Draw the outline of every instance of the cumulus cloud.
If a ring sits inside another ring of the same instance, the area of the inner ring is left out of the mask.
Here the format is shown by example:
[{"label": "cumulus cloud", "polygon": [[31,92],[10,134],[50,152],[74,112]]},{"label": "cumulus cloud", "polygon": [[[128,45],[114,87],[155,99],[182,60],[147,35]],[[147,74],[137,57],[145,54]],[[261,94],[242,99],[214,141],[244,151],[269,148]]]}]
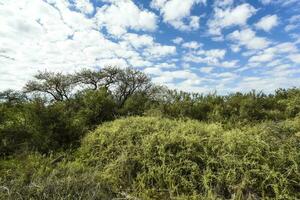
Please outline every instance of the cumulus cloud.
[{"label": "cumulus cloud", "polygon": [[184,41],[183,38],[179,37],[177,37],[171,41],[176,44],[177,44],[177,45],[182,43]]},{"label": "cumulus cloud", "polygon": [[[19,89],[39,70],[47,69],[51,71],[73,72],[85,67],[93,68],[109,65],[116,65],[120,67],[137,67],[153,77],[153,81],[160,84],[166,84],[169,88],[188,91],[207,92],[217,89],[223,93],[238,90],[246,90],[255,88],[272,90],[278,87],[286,87],[295,84],[300,72],[299,68],[300,60],[299,50],[300,38],[298,33],[299,15],[290,13],[289,18],[282,16],[280,12],[272,15],[268,15],[257,22],[249,19],[256,13],[256,9],[248,3],[238,3],[247,1],[216,0],[206,5],[204,0],[154,0],[141,3],[131,0],[100,0],[96,2],[88,0],[22,0],[17,3],[13,0],[0,1],[0,90],[10,87]],[[277,20],[277,26],[289,32],[288,37],[282,37],[282,41],[276,41],[277,37],[253,30],[261,29],[265,31],[271,31],[275,26]],[[209,26],[200,29],[200,18]],[[263,19],[276,16],[275,21]],[[179,31],[198,30],[194,32],[179,32]],[[265,10],[257,7],[260,13]],[[207,38],[221,42],[213,42]],[[150,3],[150,10],[146,10]],[[254,4],[259,7],[263,4]],[[279,20],[287,23],[278,23]]]},{"label": "cumulus cloud", "polygon": [[287,32],[293,31],[300,27],[299,20],[300,22],[300,15],[293,15],[292,17],[288,19],[288,23],[285,27],[284,30]]},{"label": "cumulus cloud", "polygon": [[145,48],[145,53],[144,53],[146,57],[150,56],[152,58],[157,58],[155,59],[162,57],[175,54],[176,52],[176,48],[175,46],[171,46],[163,45],[165,46],[159,45],[155,45],[150,47],[146,49]]},{"label": "cumulus cloud", "polygon": [[273,1],[271,0],[261,0],[259,1],[263,4],[269,4]]},{"label": "cumulus cloud", "polygon": [[[134,48],[138,51],[141,51],[143,55],[149,59],[158,59],[162,57],[168,56],[176,54],[176,47],[171,45],[162,45],[159,43],[155,42],[153,37],[149,35],[143,34],[144,35],[140,35],[133,33],[127,33],[122,36],[122,40],[121,44],[126,46],[128,50],[128,45]],[[127,53],[122,51],[123,55]]]},{"label": "cumulus cloud", "polygon": [[127,32],[127,29],[147,31],[154,31],[157,27],[157,16],[152,12],[146,10],[142,10],[132,1],[118,0],[120,1],[111,1],[110,0],[111,4],[105,5],[97,9],[97,13],[95,16],[97,20],[97,24],[101,27],[105,27],[110,34],[118,36],[123,34]]},{"label": "cumulus cloud", "polygon": [[[274,63],[274,61],[274,59],[277,63],[272,65],[274,66],[278,65],[283,64],[278,60],[280,58],[284,58],[288,55],[298,52],[298,50],[296,46],[292,43],[288,42],[284,42],[286,43],[281,43],[265,49],[261,51],[257,52],[257,54],[256,54],[251,57],[250,56],[249,62],[254,63],[264,63],[268,62],[273,61],[273,62],[269,63],[269,66],[271,66],[270,64]],[[276,57],[277,59],[277,60],[275,60],[275,59]]]},{"label": "cumulus cloud", "polygon": [[155,42],[154,43],[154,38],[149,35],[143,34],[144,35],[140,35],[132,33],[127,33],[122,36],[123,41],[124,41],[133,46],[133,47],[138,49],[139,48],[153,46]]},{"label": "cumulus cloud", "polygon": [[76,8],[82,12],[86,14],[90,14],[94,11],[94,7],[90,1],[88,0],[75,0],[74,3]]},{"label": "cumulus cloud", "polygon": [[257,76],[248,77],[244,77],[235,85],[237,86],[231,89],[234,91],[249,91],[253,89],[254,88],[258,88],[263,91],[268,93],[272,93],[276,89],[280,88],[284,85],[287,87],[294,87],[296,82],[297,82],[297,78],[291,77],[282,76],[278,76],[278,74],[284,74],[285,70],[278,70],[276,74],[277,75],[271,75],[256,77]]},{"label": "cumulus cloud", "polygon": [[200,70],[200,72],[207,73],[211,73],[212,72],[214,68],[212,67],[201,67]]},{"label": "cumulus cloud", "polygon": [[267,62],[270,61],[274,58],[274,54],[270,53],[264,53],[262,54],[253,56],[248,60],[251,62],[261,62],[259,63],[263,62]]},{"label": "cumulus cloud", "polygon": [[299,54],[295,54],[289,55],[289,59],[295,63],[298,64],[300,64],[300,54],[298,53]]},{"label": "cumulus cloud", "polygon": [[190,52],[189,52],[185,55],[184,55],[183,59],[185,62],[200,63],[204,63],[210,65],[219,65],[221,60],[225,57],[226,51],[227,50],[221,49],[211,49],[209,50],[201,50]]},{"label": "cumulus cloud", "polygon": [[264,17],[259,20],[260,21],[256,23],[255,26],[258,29],[264,30],[264,31],[268,32],[273,28],[278,25],[278,19],[277,15],[268,15]]},{"label": "cumulus cloud", "polygon": [[219,64],[221,66],[219,67],[230,68],[234,68],[239,67],[239,63],[238,65],[239,61],[237,60],[233,60],[229,61],[224,61]]},{"label": "cumulus cloud", "polygon": [[269,46],[271,42],[267,39],[263,37],[258,37],[254,31],[249,28],[248,28],[241,30],[237,30],[233,32],[228,35],[228,38],[240,46],[244,46],[248,49],[263,49]]},{"label": "cumulus cloud", "polygon": [[234,1],[235,0],[215,0],[214,2],[214,6],[224,8],[226,8],[233,5]]},{"label": "cumulus cloud", "polygon": [[191,16],[191,11],[194,5],[202,3],[205,4],[207,0],[183,0],[185,1],[179,0],[152,0],[151,5],[152,8],[159,10],[161,14],[163,17],[163,21],[171,25],[175,28],[183,31],[192,30],[197,30],[200,26],[200,17],[198,16]]},{"label": "cumulus cloud", "polygon": [[[115,65],[122,67],[132,66],[143,67],[154,65],[153,60],[157,62],[164,56],[169,56],[176,53],[176,47],[157,43],[152,36],[145,34],[140,34],[128,33],[128,29],[145,30],[152,25],[142,19],[138,22],[130,16],[126,18],[124,23],[120,23],[123,34],[118,36],[118,39],[111,40],[102,32],[98,32],[99,22],[99,9],[95,17],[87,17],[86,14],[92,11],[81,3],[91,3],[87,1],[76,1],[72,2],[61,0],[50,0],[46,1],[36,0],[26,0],[22,1],[17,4],[12,0],[7,0],[4,5],[0,3],[0,58],[1,62],[0,77],[0,90],[4,89],[8,87],[19,88],[39,70],[47,69],[53,71],[72,72],[84,67]],[[131,14],[140,16],[147,15],[151,12],[140,9],[131,2],[127,1],[119,4],[118,1],[105,6],[104,13],[112,6],[119,9],[123,6],[129,5],[129,11],[135,11]],[[78,9],[71,7],[76,5]],[[109,21],[105,25],[110,26]],[[150,32],[153,28],[148,28]]]},{"label": "cumulus cloud", "polygon": [[297,0],[260,0],[261,3],[265,5],[272,4],[286,6],[294,4],[299,4],[299,1]]},{"label": "cumulus cloud", "polygon": [[247,20],[254,14],[256,13],[256,9],[252,6],[250,4],[244,3],[233,8],[229,7],[224,8],[222,7],[215,7],[214,11],[214,15],[212,19],[208,21],[208,25],[209,29],[208,32],[212,35],[221,35],[222,29],[225,28],[235,26],[243,26],[247,24]]},{"label": "cumulus cloud", "polygon": [[[160,73],[155,74],[158,75],[152,79],[155,83],[162,84],[166,84],[171,83],[176,80],[181,81],[189,80],[200,83],[200,78],[196,73],[192,72],[189,70],[182,70],[166,71],[162,71],[162,70],[158,72]],[[149,70],[149,69],[145,71],[152,71],[152,73],[154,73],[154,69]]]},{"label": "cumulus cloud", "polygon": [[194,50],[198,49],[204,45],[202,44],[201,44],[196,41],[190,41],[192,42],[187,42],[182,44],[182,47],[185,48],[190,49],[194,49]]}]

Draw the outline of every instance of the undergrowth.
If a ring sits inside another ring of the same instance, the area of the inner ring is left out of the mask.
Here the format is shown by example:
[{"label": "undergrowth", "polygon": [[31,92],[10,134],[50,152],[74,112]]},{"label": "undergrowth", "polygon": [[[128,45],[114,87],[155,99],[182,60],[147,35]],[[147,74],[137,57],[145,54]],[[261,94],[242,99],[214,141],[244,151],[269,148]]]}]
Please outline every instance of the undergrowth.
[{"label": "undergrowth", "polygon": [[157,117],[128,117],[103,124],[84,138],[79,149],[74,153],[66,153],[43,156],[37,153],[26,153],[14,156],[0,161],[0,199],[144,199],[258,199],[300,199],[300,172],[299,168],[300,158],[300,120],[296,119],[277,123],[263,123],[252,126],[245,126],[233,129],[223,128],[222,124],[212,123],[204,123],[187,119],[174,120]]}]

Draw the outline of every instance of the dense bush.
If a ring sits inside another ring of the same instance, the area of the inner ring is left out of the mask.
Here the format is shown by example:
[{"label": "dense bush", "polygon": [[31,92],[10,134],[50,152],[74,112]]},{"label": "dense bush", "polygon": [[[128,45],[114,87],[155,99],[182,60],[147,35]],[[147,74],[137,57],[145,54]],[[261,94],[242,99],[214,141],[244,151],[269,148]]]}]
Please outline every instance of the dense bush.
[{"label": "dense bush", "polygon": [[20,195],[26,199],[32,198],[41,199],[110,199],[114,198],[161,199],[300,199],[299,192],[300,172],[299,168],[300,160],[299,143],[300,119],[290,120],[277,124],[268,122],[257,125],[253,127],[247,126],[228,130],[223,128],[221,124],[215,123],[205,123],[192,120],[173,120],[155,117],[129,117],[104,124],[86,136],[83,140],[80,148],[73,154],[69,154],[44,157],[34,154],[22,159],[16,159],[1,161],[1,182],[2,198],[9,199],[18,199]]},{"label": "dense bush", "polygon": [[[51,155],[46,157],[39,154],[31,153],[33,154],[22,154],[10,159],[0,161],[0,199],[7,200],[35,199],[40,200],[57,199],[66,199],[70,200],[77,199],[112,199],[115,194],[110,189],[108,185],[97,176],[97,173],[90,168],[85,168],[81,163],[73,161],[71,162],[64,157],[68,154],[56,155]],[[68,155],[69,159],[71,159],[69,153]]]},{"label": "dense bush", "polygon": [[[27,83],[22,92],[8,90],[0,93],[0,199],[111,199],[115,198],[132,199],[299,199],[300,181],[299,163],[300,159],[299,147],[300,141],[300,88],[278,89],[274,94],[265,94],[261,92],[235,93],[226,95],[189,93],[176,91],[153,85],[145,74],[137,70],[109,67],[96,71],[86,70],[73,74],[42,72],[36,75],[34,80]],[[113,122],[107,122],[122,118]]]},{"label": "dense bush", "polygon": [[9,90],[0,93],[0,156],[6,156],[26,150],[35,150],[44,153],[77,147],[81,138],[89,131],[105,121],[110,121],[122,116],[151,115],[155,113],[168,118],[180,118],[185,117],[202,121],[222,123],[230,128],[244,124],[253,124],[264,121],[279,121],[296,117],[300,111],[300,89],[295,88],[289,89],[279,89],[273,94],[267,95],[261,92],[237,93],[222,96],[215,93],[205,95],[194,93],[179,92],[156,86],[151,83],[149,77],[139,71],[131,69],[122,70],[114,67],[109,67],[98,71],[84,70],[75,74],[69,74],[65,75],[60,73],[41,72],[35,76],[35,80],[29,81],[21,92]]},{"label": "dense bush", "polygon": [[151,115],[155,113],[168,118],[180,118],[185,117],[201,121],[214,122],[219,122],[230,128],[244,124],[253,124],[264,121],[279,121],[296,117],[300,111],[300,89],[295,88],[289,89],[279,89],[273,94],[267,95],[261,92],[235,93],[224,96],[214,93],[206,95],[195,93],[178,92],[151,84],[149,77],[139,71],[131,69],[121,69],[113,67],[108,67],[99,71],[83,70],[77,73],[64,75],[60,73],[42,72],[38,73],[33,81],[29,81],[21,92],[9,90],[0,93],[0,155],[5,156],[26,150],[34,150],[44,153],[77,147],[80,140],[89,130],[93,130],[96,126],[106,121],[110,121],[122,116]]}]

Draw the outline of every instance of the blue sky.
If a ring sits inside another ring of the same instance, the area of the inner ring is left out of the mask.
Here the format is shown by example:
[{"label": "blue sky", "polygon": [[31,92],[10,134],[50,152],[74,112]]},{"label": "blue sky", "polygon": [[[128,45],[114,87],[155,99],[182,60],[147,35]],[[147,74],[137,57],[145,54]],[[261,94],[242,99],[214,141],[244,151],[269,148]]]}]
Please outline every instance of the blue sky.
[{"label": "blue sky", "polygon": [[20,1],[12,0],[0,0],[0,90],[9,88],[20,89],[39,70],[60,71],[66,73],[76,72],[83,68],[99,68],[109,65],[115,65],[121,67],[133,67],[143,71],[149,75],[156,84],[165,85],[173,89],[195,92],[209,92],[216,91],[222,94],[238,91],[245,92],[253,89],[271,92],[278,88],[299,87],[300,67],[300,0],[294,0],[147,0],[24,0]]}]

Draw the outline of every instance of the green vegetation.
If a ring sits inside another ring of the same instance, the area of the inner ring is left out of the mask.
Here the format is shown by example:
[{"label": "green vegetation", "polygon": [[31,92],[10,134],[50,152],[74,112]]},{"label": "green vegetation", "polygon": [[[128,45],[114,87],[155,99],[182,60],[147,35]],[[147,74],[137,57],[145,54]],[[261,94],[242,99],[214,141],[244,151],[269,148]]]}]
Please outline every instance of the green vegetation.
[{"label": "green vegetation", "polygon": [[239,93],[222,96],[215,94],[202,95],[174,91],[153,85],[145,74],[135,70],[109,67],[97,72],[85,70],[75,74],[67,75],[44,72],[39,73],[34,80],[29,82],[21,92],[9,90],[0,93],[0,199],[150,199],[300,199],[300,110],[300,89],[279,89],[273,94],[267,95],[261,92]]}]

